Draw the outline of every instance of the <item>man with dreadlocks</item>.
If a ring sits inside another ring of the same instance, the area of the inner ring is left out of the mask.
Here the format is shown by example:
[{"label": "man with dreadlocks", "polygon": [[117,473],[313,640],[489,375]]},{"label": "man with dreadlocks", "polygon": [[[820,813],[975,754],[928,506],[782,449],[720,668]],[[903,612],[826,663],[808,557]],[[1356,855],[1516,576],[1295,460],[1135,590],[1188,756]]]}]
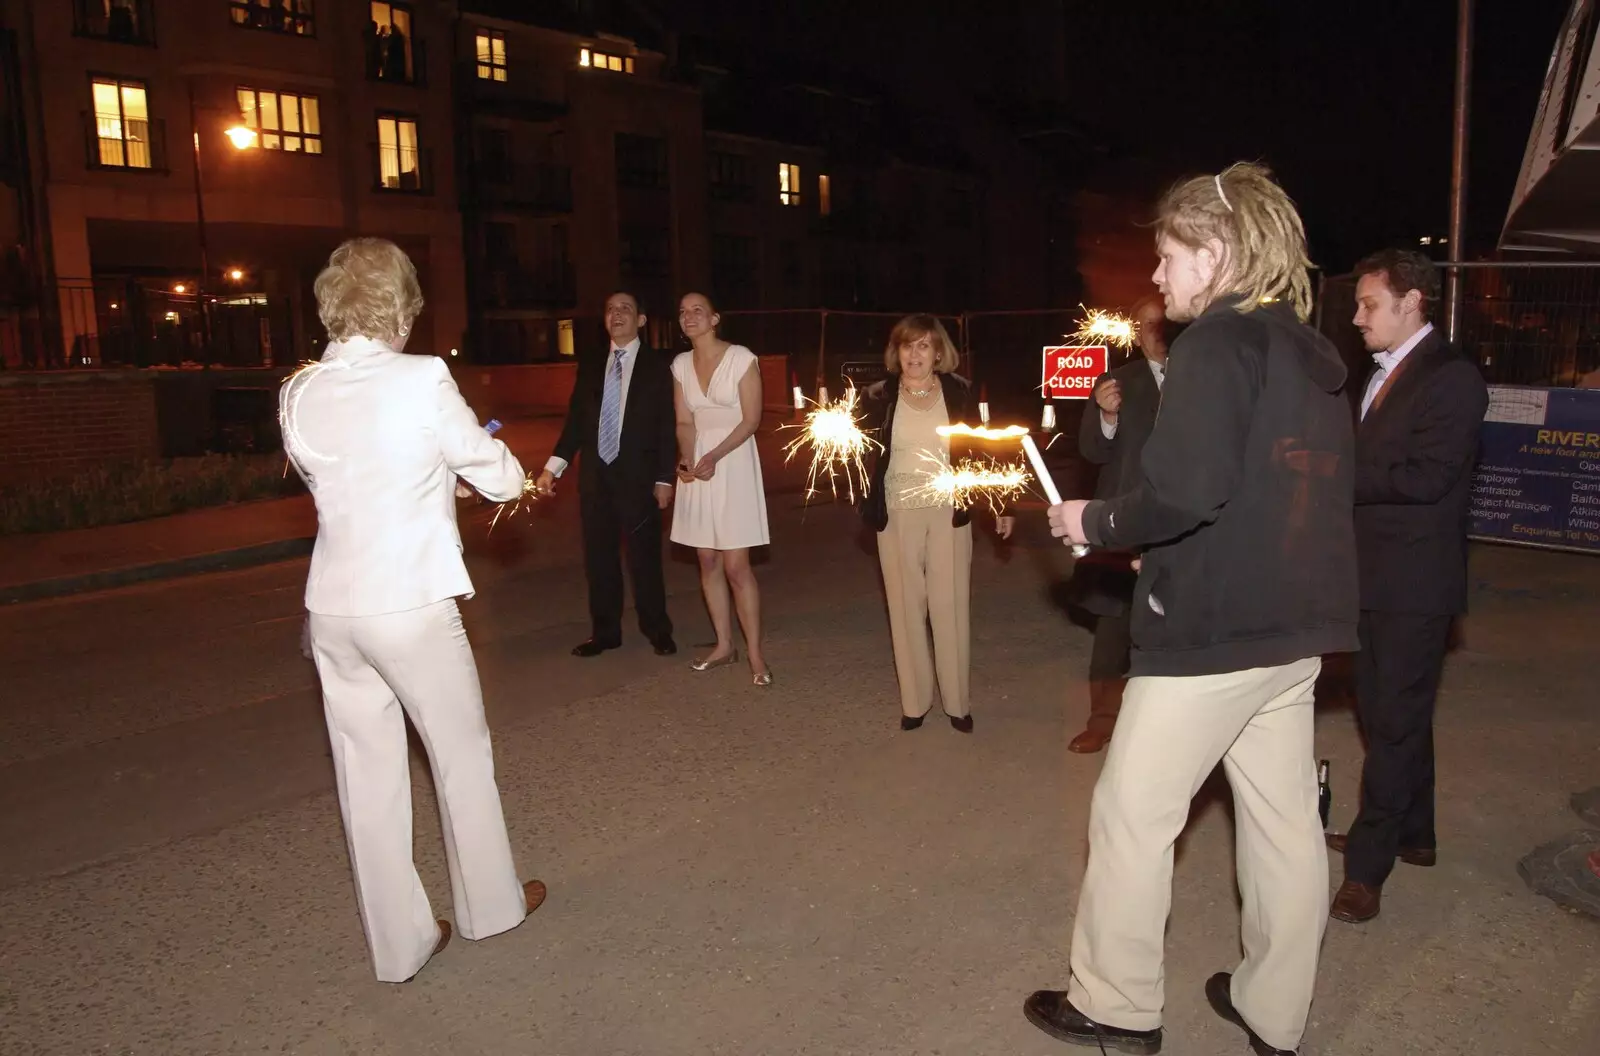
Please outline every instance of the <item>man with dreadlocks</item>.
[{"label": "man with dreadlocks", "polygon": [[1065,502],[1049,510],[1053,534],[1067,541],[1144,552],[1134,599],[1132,676],[1091,808],[1089,858],[1075,922],[1067,991],[1038,991],[1024,1003],[1029,1021],[1061,1040],[1133,1053],[1158,1053],[1162,1037],[1164,936],[1170,908],[1174,849],[1196,791],[1220,761],[1233,788],[1244,961],[1206,982],[1207,997],[1218,1014],[1244,1029],[1257,1056],[1295,1052],[1307,1022],[1328,906],[1328,876],[1313,756],[1313,689],[1324,654],[1356,649],[1357,605],[1353,518],[1353,428],[1341,390],[1347,372],[1335,347],[1305,324],[1311,300],[1305,235],[1296,207],[1264,167],[1243,163],[1174,185],[1158,205],[1156,282],[1171,320],[1192,323],[1171,347],[1160,415],[1143,453],[1139,485],[1111,501]]}]

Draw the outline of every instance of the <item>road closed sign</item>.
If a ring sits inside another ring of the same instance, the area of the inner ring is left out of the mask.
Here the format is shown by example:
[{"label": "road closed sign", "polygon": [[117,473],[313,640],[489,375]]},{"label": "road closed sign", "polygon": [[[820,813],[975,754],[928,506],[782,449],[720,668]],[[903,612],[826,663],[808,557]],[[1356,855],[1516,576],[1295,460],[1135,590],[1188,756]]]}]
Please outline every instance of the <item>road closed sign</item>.
[{"label": "road closed sign", "polygon": [[1086,399],[1091,396],[1095,379],[1108,371],[1109,355],[1108,346],[1046,346],[1043,350],[1043,362],[1041,391],[1046,398],[1059,399]]}]

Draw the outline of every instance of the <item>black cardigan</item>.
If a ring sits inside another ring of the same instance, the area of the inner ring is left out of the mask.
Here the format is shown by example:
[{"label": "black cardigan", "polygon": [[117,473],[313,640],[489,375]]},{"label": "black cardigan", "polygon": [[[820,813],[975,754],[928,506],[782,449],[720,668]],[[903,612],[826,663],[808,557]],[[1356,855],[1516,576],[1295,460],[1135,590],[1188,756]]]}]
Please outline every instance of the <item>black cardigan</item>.
[{"label": "black cardigan", "polygon": [[[868,424],[877,423],[874,429],[878,445],[869,454],[868,475],[869,487],[859,503],[862,519],[867,526],[880,533],[887,527],[888,515],[884,487],[892,441],[893,418],[899,399],[898,378],[892,377],[866,388],[863,405]],[[966,422],[972,405],[970,382],[954,373],[937,373],[948,417],[951,424]],[[967,453],[969,442],[960,438],[952,438],[950,454],[952,465]],[[971,509],[955,508],[951,522],[955,528],[971,523]]]}]

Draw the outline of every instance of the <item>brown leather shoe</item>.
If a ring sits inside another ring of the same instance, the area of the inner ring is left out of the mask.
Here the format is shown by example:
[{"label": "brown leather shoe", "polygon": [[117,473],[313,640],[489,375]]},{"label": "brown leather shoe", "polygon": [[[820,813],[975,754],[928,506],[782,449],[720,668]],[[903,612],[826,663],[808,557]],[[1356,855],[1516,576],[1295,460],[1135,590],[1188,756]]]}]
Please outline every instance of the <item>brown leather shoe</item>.
[{"label": "brown leather shoe", "polygon": [[1382,888],[1345,880],[1337,891],[1330,907],[1330,914],[1333,918],[1350,923],[1360,923],[1368,921],[1379,915]]},{"label": "brown leather shoe", "polygon": [[[1437,850],[1432,848],[1412,848],[1402,847],[1398,850],[1397,859],[1402,863],[1419,867],[1434,867],[1437,863]],[[1329,850],[1342,854],[1346,852],[1348,834],[1330,834],[1324,835]]]},{"label": "brown leather shoe", "polygon": [[[433,949],[429,956],[430,961],[440,953],[448,944],[452,935],[452,927],[448,921],[440,919],[436,922],[439,936]],[[403,982],[408,983],[415,979],[417,974],[420,974],[420,966],[417,972]],[[424,962],[425,967],[428,962]]]},{"label": "brown leather shoe", "polygon": [[1086,729],[1073,738],[1068,747],[1069,751],[1078,754],[1092,754],[1100,752],[1110,740],[1110,734],[1090,729]]},{"label": "brown leather shoe", "polygon": [[529,880],[523,887],[528,916],[537,910],[547,897],[547,889],[545,884],[538,880]]}]

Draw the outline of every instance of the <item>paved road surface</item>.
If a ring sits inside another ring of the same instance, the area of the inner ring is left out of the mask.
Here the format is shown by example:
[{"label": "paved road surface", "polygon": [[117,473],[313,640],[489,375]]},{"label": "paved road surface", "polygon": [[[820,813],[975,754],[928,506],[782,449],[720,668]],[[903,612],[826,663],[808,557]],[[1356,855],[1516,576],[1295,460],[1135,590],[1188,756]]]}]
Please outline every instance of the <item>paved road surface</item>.
[{"label": "paved road surface", "polygon": [[[312,669],[297,653],[303,562],[0,609],[0,1053],[571,1054],[1046,1054],[1067,1051],[1024,1022],[1018,1008],[1029,989],[1062,983],[1096,758],[1069,757],[1064,744],[1082,724],[1088,635],[1060,614],[1049,587],[1068,565],[1034,513],[1016,547],[978,546],[975,576],[975,736],[933,721],[912,735],[897,731],[894,682],[874,557],[847,510],[775,496],[772,556],[761,568],[776,686],[757,691],[738,668],[700,675],[631,639],[622,651],[586,662],[566,655],[587,629],[571,497],[487,538],[467,527],[479,596],[466,610],[485,680],[508,820],[524,871],[550,884],[550,901],[519,930],[480,944],[457,941],[410,986],[373,982],[358,926]],[[1600,562],[1502,549],[1477,554],[1475,611],[1449,672],[1439,725],[1441,866],[1397,873],[1377,923],[1330,927],[1307,1052],[1324,1054],[1600,1052],[1600,924],[1565,913],[1522,888],[1513,862],[1534,844],[1577,826],[1564,807],[1569,792],[1600,782],[1600,720],[1593,691]],[[1237,960],[1237,908],[1225,798],[1203,794],[1179,852],[1168,966],[1170,1053],[1243,1053],[1242,1038],[1204,1008],[1202,979]],[[1337,826],[1352,814],[1360,754],[1352,716],[1335,702],[1320,716],[1320,751],[1334,761]],[[441,914],[449,903],[431,784],[416,766],[418,866]],[[706,638],[693,564],[681,554],[669,567],[669,588],[684,647]]]}]

